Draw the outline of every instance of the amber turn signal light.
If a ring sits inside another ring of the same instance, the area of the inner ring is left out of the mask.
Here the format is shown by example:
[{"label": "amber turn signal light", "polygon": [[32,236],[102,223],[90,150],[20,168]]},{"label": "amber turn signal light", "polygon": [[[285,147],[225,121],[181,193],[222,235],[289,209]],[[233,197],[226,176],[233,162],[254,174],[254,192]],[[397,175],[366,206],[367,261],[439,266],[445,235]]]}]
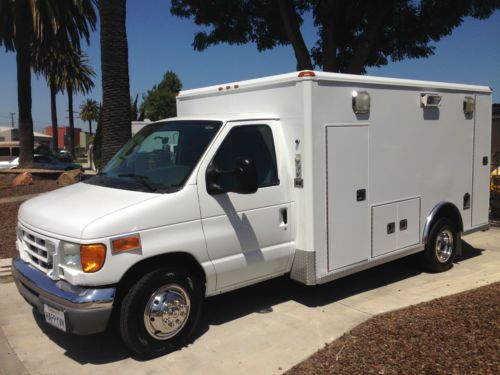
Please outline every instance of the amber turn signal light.
[{"label": "amber turn signal light", "polygon": [[103,266],[105,261],[106,255],[106,246],[103,244],[93,244],[89,245],[80,245],[80,254],[82,269],[85,273],[93,273],[99,271]]},{"label": "amber turn signal light", "polygon": [[131,235],[133,236],[124,237],[113,240],[112,241],[112,248],[113,252],[119,252],[137,250],[141,249],[141,243],[139,235]]}]

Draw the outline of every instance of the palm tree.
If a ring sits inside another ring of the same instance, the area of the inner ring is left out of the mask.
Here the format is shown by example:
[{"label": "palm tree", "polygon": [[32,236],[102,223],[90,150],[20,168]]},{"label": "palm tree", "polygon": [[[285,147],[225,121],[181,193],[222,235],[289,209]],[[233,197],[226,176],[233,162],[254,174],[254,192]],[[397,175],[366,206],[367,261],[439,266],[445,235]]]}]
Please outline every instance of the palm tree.
[{"label": "palm tree", "polygon": [[0,44],[8,51],[16,52],[18,105],[20,136],[20,166],[24,167],[33,165],[33,123],[31,111],[32,100],[31,95],[31,50],[35,45],[45,49],[57,43],[64,45],[71,45],[80,51],[80,38],[84,37],[89,44],[90,31],[95,29],[96,17],[94,6],[97,0],[70,0],[66,1],[52,0],[39,1],[35,0],[0,0]]},{"label": "palm tree", "polygon": [[99,117],[99,107],[98,102],[92,99],[87,99],[80,107],[80,114],[79,112],[80,118],[84,121],[88,121],[89,123],[89,131],[92,136],[92,121],[98,121]]},{"label": "palm tree", "polygon": [[131,138],[130,90],[129,85],[128,58],[128,50],[126,30],[125,26],[126,0],[100,0],[99,4],[101,27],[100,33],[101,51],[101,62],[103,97],[102,120],[102,165],[108,162],[115,153]]},{"label": "palm tree", "polygon": [[62,73],[58,80],[60,87],[64,87],[65,90],[68,97],[68,107],[70,136],[70,153],[73,158],[75,155],[74,123],[73,106],[73,94],[79,92],[86,94],[90,92],[94,85],[92,78],[95,77],[95,72],[88,63],[88,60],[85,54],[79,53],[75,50],[69,49],[62,55]]},{"label": "palm tree", "polygon": [[51,110],[52,134],[53,152],[57,154],[58,148],[58,122],[57,113],[56,94],[64,90],[64,87],[61,87],[59,80],[63,72],[62,71],[63,64],[62,53],[55,48],[38,48],[34,49],[32,59],[33,68],[36,73],[44,75],[50,90]]}]

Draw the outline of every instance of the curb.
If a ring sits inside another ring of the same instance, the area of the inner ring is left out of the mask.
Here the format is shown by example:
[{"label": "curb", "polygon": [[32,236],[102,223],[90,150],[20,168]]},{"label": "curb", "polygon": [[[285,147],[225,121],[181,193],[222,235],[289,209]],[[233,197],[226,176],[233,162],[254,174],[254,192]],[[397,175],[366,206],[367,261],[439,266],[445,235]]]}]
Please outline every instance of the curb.
[{"label": "curb", "polygon": [[13,282],[12,271],[11,267],[12,259],[13,258],[7,258],[5,259],[0,259],[0,283],[6,283]]}]

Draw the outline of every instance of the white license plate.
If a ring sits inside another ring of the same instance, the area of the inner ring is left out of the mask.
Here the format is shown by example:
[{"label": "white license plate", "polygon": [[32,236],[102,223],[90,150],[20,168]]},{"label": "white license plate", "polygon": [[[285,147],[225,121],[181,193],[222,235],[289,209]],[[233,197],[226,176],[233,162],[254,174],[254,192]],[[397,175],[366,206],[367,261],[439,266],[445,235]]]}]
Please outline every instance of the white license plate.
[{"label": "white license plate", "polygon": [[53,308],[45,304],[44,305],[44,309],[45,319],[47,323],[65,332],[66,332],[66,326],[64,313],[61,311]]}]

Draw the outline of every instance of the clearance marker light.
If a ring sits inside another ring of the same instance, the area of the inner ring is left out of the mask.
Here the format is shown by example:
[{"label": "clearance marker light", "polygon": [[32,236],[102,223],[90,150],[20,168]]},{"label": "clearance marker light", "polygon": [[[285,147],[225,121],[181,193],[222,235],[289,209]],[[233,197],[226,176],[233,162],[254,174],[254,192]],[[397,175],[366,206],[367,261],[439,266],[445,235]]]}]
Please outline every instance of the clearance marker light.
[{"label": "clearance marker light", "polygon": [[300,72],[299,72],[298,76],[299,78],[306,77],[314,77],[316,76],[314,72],[312,71],[302,71]]}]

